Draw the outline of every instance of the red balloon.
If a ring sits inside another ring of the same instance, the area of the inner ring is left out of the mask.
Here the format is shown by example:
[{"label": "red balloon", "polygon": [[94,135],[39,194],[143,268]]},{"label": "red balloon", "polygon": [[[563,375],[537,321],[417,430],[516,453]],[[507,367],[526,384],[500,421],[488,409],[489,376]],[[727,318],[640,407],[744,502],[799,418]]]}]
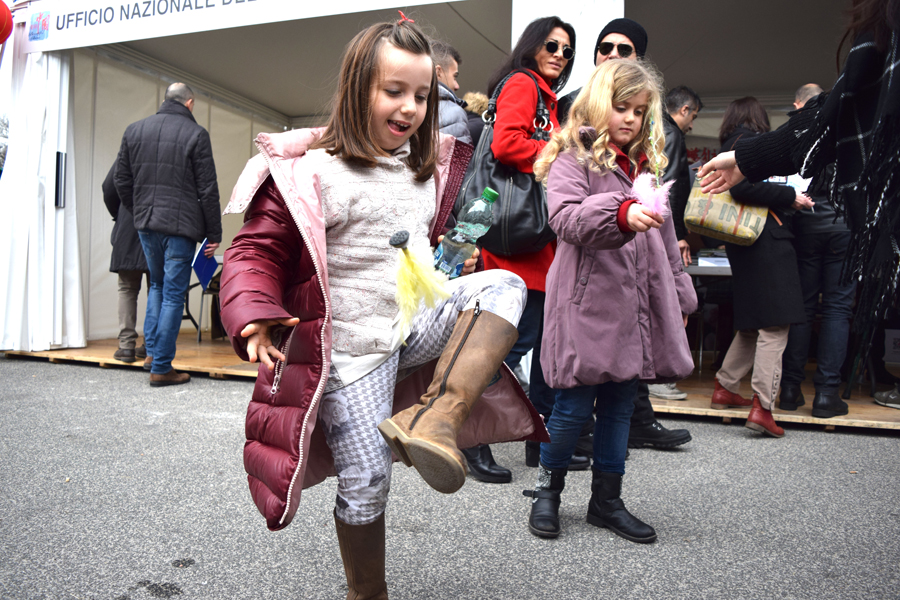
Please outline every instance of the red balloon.
[{"label": "red balloon", "polygon": [[10,9],[3,1],[0,1],[0,43],[4,43],[11,34],[13,30],[13,21]]}]

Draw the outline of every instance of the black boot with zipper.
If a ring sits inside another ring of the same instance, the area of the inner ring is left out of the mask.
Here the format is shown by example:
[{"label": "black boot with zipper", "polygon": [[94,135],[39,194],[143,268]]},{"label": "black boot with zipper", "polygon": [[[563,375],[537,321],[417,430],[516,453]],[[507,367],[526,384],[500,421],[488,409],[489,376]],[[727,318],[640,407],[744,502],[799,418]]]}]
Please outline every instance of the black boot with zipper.
[{"label": "black boot with zipper", "polygon": [[615,473],[605,473],[593,471],[592,492],[587,514],[587,522],[595,526],[608,528],[614,533],[630,541],[638,543],[651,543],[656,541],[657,535],[654,529],[629,513],[621,499],[621,489],[622,475]]},{"label": "black boot with zipper", "polygon": [[559,536],[561,529],[559,523],[559,515],[560,497],[565,485],[566,469],[548,469],[542,464],[539,465],[538,480],[534,490],[524,490],[523,495],[533,498],[529,522],[529,529],[534,535],[547,538],[555,538]]}]

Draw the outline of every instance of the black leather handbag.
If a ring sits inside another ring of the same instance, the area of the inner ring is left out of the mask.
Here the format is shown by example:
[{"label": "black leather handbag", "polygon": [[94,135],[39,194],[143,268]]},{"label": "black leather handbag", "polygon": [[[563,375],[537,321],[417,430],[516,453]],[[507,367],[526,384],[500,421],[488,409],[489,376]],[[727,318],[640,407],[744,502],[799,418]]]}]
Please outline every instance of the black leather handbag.
[{"label": "black leather handbag", "polygon": [[549,112],[544,102],[537,82],[531,74],[525,71],[514,71],[504,78],[496,88],[482,117],[485,125],[472,159],[469,164],[455,204],[454,214],[458,215],[467,200],[481,194],[485,187],[490,187],[500,194],[493,211],[493,224],[484,236],[480,238],[478,244],[493,254],[503,256],[537,252],[556,237],[549,224],[545,185],[536,181],[533,174],[523,173],[512,167],[503,164],[494,157],[491,147],[497,100],[503,88],[510,78],[517,73],[524,73],[533,80],[538,92],[538,100],[534,122],[535,130],[532,139],[549,141],[552,128]]}]

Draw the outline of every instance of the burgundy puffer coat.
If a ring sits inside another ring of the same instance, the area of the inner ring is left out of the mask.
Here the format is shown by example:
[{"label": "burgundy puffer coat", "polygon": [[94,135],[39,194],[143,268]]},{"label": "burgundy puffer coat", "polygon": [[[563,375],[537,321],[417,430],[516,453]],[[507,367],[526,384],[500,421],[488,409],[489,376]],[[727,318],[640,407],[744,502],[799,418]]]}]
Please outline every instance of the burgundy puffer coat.
[{"label": "burgundy puffer coat", "polygon": [[[297,509],[302,490],[336,474],[322,428],[316,428],[317,413],[330,366],[331,338],[330,294],[325,256],[325,225],[315,181],[295,175],[307,147],[317,138],[318,130],[297,130],[278,134],[260,134],[256,141],[261,153],[249,161],[236,186],[226,213],[247,211],[244,225],[226,254],[220,295],[222,321],[239,356],[247,361],[246,344],[239,332],[249,323],[263,319],[300,318],[300,324],[274,332],[273,340],[287,357],[271,371],[261,365],[247,414],[244,462],[252,496],[272,531],[288,526]],[[489,387],[459,434],[458,443],[463,448],[485,443],[526,439],[550,441],[541,419],[527,399],[510,370],[501,365],[501,381]],[[434,244],[454,203],[472,148],[442,134],[440,159],[436,176],[436,216],[431,229],[431,240]],[[433,377],[435,360],[397,384],[393,407],[395,413],[416,403]]]}]

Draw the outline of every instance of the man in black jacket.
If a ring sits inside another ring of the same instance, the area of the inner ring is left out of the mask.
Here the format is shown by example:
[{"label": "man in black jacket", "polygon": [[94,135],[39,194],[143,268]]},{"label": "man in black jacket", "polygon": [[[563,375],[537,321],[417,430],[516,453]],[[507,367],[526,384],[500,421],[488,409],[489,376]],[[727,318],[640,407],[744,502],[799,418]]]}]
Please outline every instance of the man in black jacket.
[{"label": "man in black jacket", "polygon": [[[607,60],[618,59],[633,60],[644,59],[649,39],[646,32],[639,23],[627,18],[619,18],[611,21],[605,26],[599,35],[596,42],[594,65],[598,66]],[[568,118],[568,114],[572,104],[582,89],[579,88],[558,100],[558,119],[560,124],[564,125]]]},{"label": "man in black jacket", "polygon": [[687,232],[684,223],[684,212],[689,195],[692,182],[690,174],[685,137],[692,129],[693,124],[703,104],[698,95],[688,86],[679,86],[669,91],[666,97],[666,113],[664,113],[665,153],[669,161],[668,165],[662,177],[663,182],[673,181],[675,182],[670,190],[669,197],[677,239],[685,267],[691,263],[690,248],[686,240]]},{"label": "man in black jacket", "polygon": [[151,366],[150,384],[154,387],[187,383],[191,378],[187,373],[178,373],[171,367],[182,318],[185,295],[190,282],[191,268],[197,242],[207,239],[206,256],[211,257],[221,241],[222,233],[218,188],[209,133],[193,119],[194,98],[191,89],[183,83],[174,83],[166,91],[165,100],[156,114],[130,125],[125,131],[116,164],[115,185],[123,205],[132,212],[150,271],[150,287],[144,329],[147,357],[144,364]]},{"label": "man in black jacket", "polygon": [[[683,263],[687,267],[691,262],[690,247],[686,239],[687,231],[684,224],[684,213],[691,187],[691,179],[685,137],[692,129],[693,123],[703,105],[698,95],[687,86],[679,86],[670,90],[666,97],[666,110],[664,114],[665,152],[669,162],[661,178],[663,182],[674,181],[669,193],[669,202],[674,226]],[[687,397],[686,393],[678,389],[674,383],[668,384],[648,384],[650,398],[673,400],[683,400]]]}]

